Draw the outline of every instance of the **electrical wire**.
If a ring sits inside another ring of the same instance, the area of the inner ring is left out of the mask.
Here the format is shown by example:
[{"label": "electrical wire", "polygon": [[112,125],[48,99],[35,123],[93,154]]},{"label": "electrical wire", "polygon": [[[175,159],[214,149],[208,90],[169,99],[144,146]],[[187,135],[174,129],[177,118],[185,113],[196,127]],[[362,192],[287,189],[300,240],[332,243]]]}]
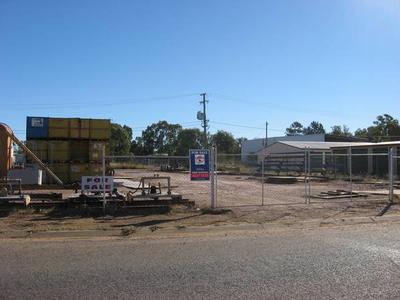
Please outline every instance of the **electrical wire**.
[{"label": "electrical wire", "polygon": [[[223,125],[235,127],[247,128],[252,129],[264,130],[267,128],[263,127],[258,127],[245,125],[235,124],[225,122],[215,121],[208,121],[211,123]],[[285,129],[278,129],[268,128],[269,131],[274,131],[281,132],[287,130]]]},{"label": "electrical wire", "polygon": [[24,104],[21,108],[33,110],[38,109],[48,109],[71,108],[90,107],[123,105],[127,105],[135,103],[145,102],[164,101],[169,101],[188,97],[197,96],[201,93],[189,93],[187,94],[183,94],[167,96],[140,98],[133,97],[118,99],[109,99],[95,100],[74,102],[70,102],[62,103],[55,101],[55,103],[46,103],[32,104],[28,105]]},{"label": "electrical wire", "polygon": [[[267,101],[251,101],[241,98],[229,96],[218,93],[212,92],[214,93],[208,93],[208,95],[212,96],[214,99],[233,102],[241,103],[245,104],[261,106],[264,107],[264,110],[271,109],[277,109],[287,111],[297,112],[309,114],[313,114],[317,113],[331,116],[333,114],[338,114],[338,111],[317,110],[313,109],[312,110],[308,109],[302,109],[301,106],[292,106],[294,105],[288,106],[282,105],[275,102]],[[353,112],[351,115],[361,115]],[[348,114],[348,112],[341,112],[341,114]]]}]

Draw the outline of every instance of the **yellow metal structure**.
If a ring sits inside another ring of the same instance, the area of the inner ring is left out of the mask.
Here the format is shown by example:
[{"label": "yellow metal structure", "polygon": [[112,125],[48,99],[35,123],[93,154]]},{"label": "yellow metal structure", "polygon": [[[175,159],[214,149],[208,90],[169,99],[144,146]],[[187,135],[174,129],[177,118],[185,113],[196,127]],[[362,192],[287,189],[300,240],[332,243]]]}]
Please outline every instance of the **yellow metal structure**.
[{"label": "yellow metal structure", "polygon": [[48,123],[48,136],[50,139],[55,138],[69,138],[70,134],[70,124],[69,119],[63,118],[49,118]]},{"label": "yellow metal structure", "polygon": [[89,164],[81,163],[74,163],[70,165],[70,180],[73,182],[81,181],[81,177],[84,176],[88,176],[89,174]]},{"label": "yellow metal structure", "polygon": [[110,151],[109,147],[109,143],[106,142],[92,141],[89,144],[89,161],[101,161],[103,148],[105,146],[106,151],[106,155],[109,155]]},{"label": "yellow metal structure", "polygon": [[48,141],[48,161],[51,162],[66,162],[70,161],[70,142],[68,141]]},{"label": "yellow metal structure", "polygon": [[88,162],[89,160],[90,153],[89,152],[89,141],[83,140],[70,140],[70,160],[73,162]]},{"label": "yellow metal structure", "polygon": [[[47,161],[48,159],[48,143],[47,141],[39,140],[31,140],[26,142],[26,146],[42,161]],[[32,160],[27,158],[27,159],[30,163],[31,161]]]},{"label": "yellow metal structure", "polygon": [[99,140],[106,140],[110,139],[111,135],[111,124],[109,120],[91,119],[90,122],[90,139]]},{"label": "yellow metal structure", "polygon": [[91,119],[69,118],[48,118],[48,139],[81,139],[106,140],[110,139],[111,135],[111,124],[110,120],[102,119]]}]

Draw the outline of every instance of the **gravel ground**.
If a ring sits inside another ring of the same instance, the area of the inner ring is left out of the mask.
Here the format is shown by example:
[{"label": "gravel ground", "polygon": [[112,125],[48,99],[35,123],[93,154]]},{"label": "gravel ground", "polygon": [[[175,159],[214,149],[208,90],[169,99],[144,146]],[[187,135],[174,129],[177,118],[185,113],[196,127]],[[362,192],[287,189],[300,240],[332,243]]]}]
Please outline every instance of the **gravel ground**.
[{"label": "gravel ground", "polygon": [[[218,206],[225,207],[253,205],[260,205],[262,202],[262,188],[261,179],[258,177],[243,175],[228,175],[218,174],[218,191],[217,196]],[[157,173],[160,176],[170,176],[174,192],[181,194],[186,198],[196,201],[196,205],[200,207],[206,207],[210,205],[210,186],[209,182],[190,181],[189,174],[182,172],[163,172],[140,169],[117,169],[115,176],[120,177],[129,178],[134,181],[139,181],[142,176],[152,176]],[[300,182],[294,184],[276,184],[264,183],[264,204],[291,204],[304,203],[305,188],[304,183]],[[351,186],[350,182],[344,181],[339,181],[319,182],[313,181],[311,184],[311,194],[317,194],[324,192],[338,190],[350,190]],[[352,183],[352,189],[355,191],[367,192],[378,191],[386,191],[389,189],[382,183],[373,184],[357,183]],[[367,199],[376,200],[383,200],[387,199],[387,195],[370,195]],[[340,199],[345,202],[350,200],[350,198]],[[317,202],[322,200],[316,199],[311,200]],[[357,197],[351,200],[357,200]],[[321,202],[327,202],[325,199]]]}]

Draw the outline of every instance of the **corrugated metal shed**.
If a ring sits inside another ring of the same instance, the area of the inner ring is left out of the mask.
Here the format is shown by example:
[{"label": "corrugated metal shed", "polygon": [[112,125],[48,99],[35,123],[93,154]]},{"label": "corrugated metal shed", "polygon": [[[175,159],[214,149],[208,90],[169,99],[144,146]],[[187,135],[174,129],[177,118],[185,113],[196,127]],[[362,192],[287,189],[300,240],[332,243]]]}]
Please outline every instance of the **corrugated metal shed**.
[{"label": "corrugated metal shed", "polygon": [[[306,141],[325,142],[325,134],[313,134],[311,135],[286,136],[272,137],[268,137],[267,145],[271,145],[279,141]],[[253,155],[259,152],[264,146],[265,139],[261,138],[256,139],[248,140],[242,143],[241,152],[241,159],[245,161],[248,155]]]},{"label": "corrugated metal shed", "polygon": [[[353,143],[356,145],[350,145],[352,148],[357,147],[400,147],[400,141],[390,141],[388,142],[369,143]],[[347,148],[350,146],[343,145],[339,145],[337,146],[332,146],[333,150],[334,148],[338,149],[343,148]]]},{"label": "corrugated metal shed", "polygon": [[[334,147],[356,147],[362,145],[362,146],[369,145],[374,145],[374,143],[368,143],[346,142],[319,142],[299,141],[280,141],[275,143],[280,143],[294,148],[303,150],[307,147],[311,150],[329,150],[333,148]],[[271,144],[269,147],[272,146]]]}]

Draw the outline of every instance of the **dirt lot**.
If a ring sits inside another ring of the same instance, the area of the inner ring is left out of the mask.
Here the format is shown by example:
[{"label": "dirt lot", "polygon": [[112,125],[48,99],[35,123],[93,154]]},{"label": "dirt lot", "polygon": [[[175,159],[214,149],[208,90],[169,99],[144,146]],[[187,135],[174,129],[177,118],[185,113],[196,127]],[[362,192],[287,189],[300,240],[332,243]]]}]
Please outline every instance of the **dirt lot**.
[{"label": "dirt lot", "polygon": [[[134,233],[146,233],[150,234],[154,232],[174,229],[179,231],[197,227],[208,228],[212,230],[210,226],[217,227],[225,225],[259,224],[267,228],[271,226],[288,227],[294,226],[298,227],[311,222],[316,226],[323,226],[336,225],[349,219],[353,218],[369,222],[375,222],[374,217],[384,208],[386,203],[377,201],[360,202],[299,205],[248,206],[229,209],[220,211],[216,214],[207,210],[193,209],[177,206],[172,208],[170,212],[166,214],[143,215],[125,214],[118,216],[92,216],[77,210],[65,210],[49,209],[35,210],[30,208],[15,210],[6,214],[0,214],[0,237],[27,237],[48,232],[78,232],[83,231],[90,232],[94,235],[104,235],[119,236],[130,235]],[[384,216],[400,217],[400,207],[395,204]]]},{"label": "dirt lot", "polygon": [[[218,206],[223,207],[254,205],[258,205],[262,204],[262,185],[260,177],[241,175],[229,175],[219,174],[217,181],[218,190],[217,197]],[[141,169],[120,169],[116,171],[116,177],[127,178],[137,182],[144,176],[154,176],[154,174],[171,177],[171,183],[173,187],[173,192],[181,194],[187,199],[195,201],[197,206],[202,208],[210,206],[210,184],[206,181],[190,181],[188,172],[163,172]],[[352,183],[345,181],[337,181],[319,182],[313,181],[311,185],[311,195],[334,190],[350,190],[351,186],[354,191],[370,192],[367,200],[377,200],[382,201],[387,199],[388,186],[383,182],[372,183]],[[264,204],[300,204],[305,202],[305,187],[304,182],[299,182],[295,184],[276,184],[264,183]],[[354,199],[346,198],[339,201],[362,200],[366,199],[352,198]],[[312,199],[311,202],[327,202],[327,200],[316,199]],[[371,193],[374,191],[380,191],[380,195]]]},{"label": "dirt lot", "polygon": [[[167,229],[183,230],[188,227],[205,226],[216,226],[232,224],[256,224],[286,226],[292,226],[312,221],[319,226],[336,223],[340,220],[351,218],[366,218],[370,221],[384,208],[387,202],[387,186],[383,183],[352,183],[353,190],[366,191],[375,191],[377,195],[371,194],[367,197],[360,198],[331,200],[311,199],[311,205],[304,204],[304,196],[305,188],[304,183],[300,182],[295,184],[264,184],[264,206],[261,206],[262,196],[262,185],[259,177],[234,175],[218,175],[218,206],[226,209],[215,213],[208,210],[210,199],[210,189],[209,182],[193,182],[189,180],[189,174],[184,172],[156,172],[150,170],[136,169],[121,169],[116,172],[116,178],[123,178],[131,180],[134,187],[139,183],[140,178],[144,176],[152,176],[156,173],[160,176],[171,176],[172,192],[182,194],[184,198],[195,201],[196,205],[193,209],[175,205],[170,212],[165,214],[139,214],[134,211],[126,211],[122,210],[111,216],[104,217],[97,208],[97,212],[77,209],[36,209],[30,208],[4,211],[0,211],[0,237],[19,236],[30,236],[36,233],[62,231],[84,231],[102,232],[114,235],[129,235],[136,232],[152,232]],[[331,182],[313,182],[311,186],[312,195],[323,191],[351,188],[349,182],[329,181]],[[395,205],[385,214],[391,216],[400,216],[400,208]],[[64,197],[73,196],[74,192],[70,190],[51,190],[51,192],[62,192]],[[40,193],[44,190],[35,190],[30,193]],[[128,188],[119,188],[119,190],[127,192]]]}]

